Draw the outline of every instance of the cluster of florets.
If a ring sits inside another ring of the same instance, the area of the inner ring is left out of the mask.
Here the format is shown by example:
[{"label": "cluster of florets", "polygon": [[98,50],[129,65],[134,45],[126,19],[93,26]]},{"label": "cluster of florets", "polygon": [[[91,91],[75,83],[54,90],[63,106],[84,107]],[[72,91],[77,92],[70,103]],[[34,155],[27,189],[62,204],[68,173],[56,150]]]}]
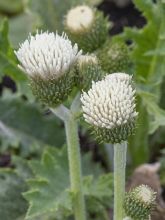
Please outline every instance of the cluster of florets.
[{"label": "cluster of florets", "polygon": [[82,52],[78,50],[77,43],[72,46],[71,42],[65,34],[60,35],[52,33],[44,32],[46,33],[38,33],[34,36],[29,35],[29,39],[20,45],[20,49],[16,52],[15,52],[17,57],[20,62],[19,66],[23,71],[27,73],[30,79],[32,89],[35,96],[41,101],[49,106],[55,106],[59,104],[65,100],[68,96],[72,90],[74,85],[74,80],[73,67]]},{"label": "cluster of florets", "polygon": [[127,140],[128,136],[132,134],[135,126],[135,122],[137,115],[135,108],[135,90],[132,86],[132,77],[127,74],[123,73],[115,73],[107,76],[102,80],[92,84],[92,88],[87,92],[83,92],[81,97],[83,113],[84,117],[87,122],[93,126],[93,130],[99,140],[114,143],[118,143],[122,141]]},{"label": "cluster of florets", "polygon": [[127,193],[126,194],[124,202],[124,206],[125,212],[127,216],[136,220],[148,220],[152,210],[153,209],[155,205],[156,193],[147,185],[141,185],[131,190]]},{"label": "cluster of florets", "polygon": [[[108,33],[108,21],[97,11],[85,5],[75,7],[68,12],[65,19],[65,27],[72,40],[77,39],[78,44],[72,44],[65,33],[61,35],[46,32],[44,33],[38,33],[34,36],[30,35],[28,39],[24,43],[20,45],[20,49],[15,53],[20,63],[19,67],[29,76],[32,90],[35,96],[42,102],[50,107],[54,107],[64,102],[71,92],[74,86],[77,86],[79,89],[84,91],[81,97],[84,119],[93,126],[93,130],[99,141],[103,141],[115,143],[127,140],[128,136],[132,134],[134,130],[137,113],[135,109],[135,90],[132,86],[132,77],[124,73],[116,73],[109,75],[105,74],[104,70],[106,71],[110,69],[102,68],[103,63],[99,59],[100,53],[82,55],[82,51],[78,49],[78,45],[89,52],[96,50],[106,41]],[[123,66],[122,61],[123,56],[118,49],[117,54],[114,50],[115,59],[118,53],[119,55],[117,62],[121,64],[120,69]],[[113,70],[114,56],[111,63],[111,67]],[[91,48],[86,45],[90,44]],[[85,45],[81,43],[85,41]]]}]

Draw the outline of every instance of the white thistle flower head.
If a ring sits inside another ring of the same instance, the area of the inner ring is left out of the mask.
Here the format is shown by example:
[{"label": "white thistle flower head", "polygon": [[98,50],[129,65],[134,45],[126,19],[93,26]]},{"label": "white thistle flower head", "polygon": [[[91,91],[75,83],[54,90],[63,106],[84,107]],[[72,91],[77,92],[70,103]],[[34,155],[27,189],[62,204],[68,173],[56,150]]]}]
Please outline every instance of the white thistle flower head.
[{"label": "white thistle flower head", "polygon": [[26,72],[30,79],[30,84],[34,95],[42,102],[50,107],[54,107],[57,105],[62,103],[68,96],[72,90],[74,86],[74,71],[73,69],[79,56],[81,55],[81,51],[78,51],[78,47],[76,43],[73,47],[71,42],[63,32],[62,36],[52,33],[45,32],[43,33],[38,33],[34,36],[30,36],[25,42],[21,44],[19,50],[14,52],[16,55],[20,63],[19,67],[25,72]]},{"label": "white thistle flower head", "polygon": [[89,7],[84,5],[80,6],[78,6],[70,10],[66,16],[66,25],[68,29],[74,32],[80,32],[85,30],[83,29],[89,29],[91,26],[94,20],[94,14],[93,10]]},{"label": "white thistle flower head", "polygon": [[143,219],[149,219],[150,214],[151,216],[151,211],[152,211],[155,205],[156,196],[156,192],[155,192],[147,185],[141,184],[143,185],[138,186],[126,193],[124,201],[124,207],[126,215],[134,219],[140,220]]},{"label": "white thistle flower head", "polygon": [[137,116],[137,113],[135,109],[135,90],[132,86],[132,77],[127,74],[123,73],[114,73],[105,77],[103,80],[93,83],[92,88],[87,92],[83,92],[81,98],[83,113],[85,120],[95,128],[94,131],[99,141],[104,141],[114,143],[118,143],[127,139],[133,132],[135,125],[135,120]]},{"label": "white thistle flower head", "polygon": [[20,45],[19,51],[14,51],[20,63],[19,67],[31,77],[39,76],[46,79],[50,77],[57,78],[69,71],[71,67],[75,62],[80,55],[81,55],[81,51],[78,51],[78,47],[76,43],[73,47],[71,42],[68,38],[66,34],[63,33],[62,36],[52,33],[45,32],[43,33],[38,33],[34,36],[30,35],[28,39]]}]

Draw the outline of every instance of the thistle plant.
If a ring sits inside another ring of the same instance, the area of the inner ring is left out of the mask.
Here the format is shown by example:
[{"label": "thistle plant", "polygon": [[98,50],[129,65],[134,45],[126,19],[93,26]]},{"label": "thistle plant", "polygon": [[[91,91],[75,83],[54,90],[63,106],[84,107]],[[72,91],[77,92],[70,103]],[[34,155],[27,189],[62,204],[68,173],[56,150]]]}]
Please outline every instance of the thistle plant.
[{"label": "thistle plant", "polygon": [[[58,117],[64,121],[65,126],[66,130],[66,134],[68,149],[68,154],[70,174],[71,191],[74,195],[73,203],[74,215],[76,220],[86,220],[85,208],[85,204],[82,189],[82,183],[81,164],[80,151],[78,137],[78,128],[76,120],[76,115],[79,110],[79,99],[76,97],[71,106],[71,111],[62,105],[59,105],[67,98],[69,94],[72,90],[74,85],[74,72],[72,68],[81,53],[78,49],[77,45],[72,46],[71,42],[64,33],[61,37],[57,34],[51,33],[45,32],[47,33],[36,34],[35,36],[31,36],[21,45],[19,50],[15,52],[16,55],[20,63],[19,67],[29,76],[30,82],[31,87],[33,92],[36,97],[50,108]],[[55,109],[54,107],[58,105]]]},{"label": "thistle plant", "polygon": [[[114,146],[114,220],[123,220],[125,216],[134,220],[146,219],[150,214],[155,196],[154,192],[149,188],[143,185],[137,188],[125,195],[125,176],[127,145],[127,140],[134,132],[136,125],[136,119],[138,114],[136,110],[135,90],[131,76],[123,72],[127,69],[129,62],[128,48],[124,43],[114,42],[109,39],[108,34],[110,24],[102,13],[86,5],[81,5],[69,10],[66,15],[64,20],[65,30],[69,37],[63,33],[62,35],[45,32],[38,33],[34,36],[30,35],[15,53],[20,63],[19,68],[25,72],[28,76],[31,88],[36,98],[49,107],[52,112],[64,122],[65,128],[68,151],[69,169],[72,198],[72,204],[75,220],[86,220],[87,216],[84,197],[81,165],[80,146],[78,136],[78,119],[82,112],[86,122],[91,126],[93,134],[98,142],[112,143]],[[78,91],[75,97],[70,105],[70,109],[62,105],[71,93],[75,86]]]},{"label": "thistle plant", "polygon": [[93,132],[98,140],[98,141],[103,142],[109,142],[114,144],[114,208],[114,220],[122,220],[124,216],[123,204],[125,189],[125,171],[126,161],[127,139],[134,132],[136,118],[138,114],[135,109],[135,90],[132,85],[132,77],[127,74],[123,73],[115,73],[106,76],[103,80],[93,83],[92,88],[87,92],[83,92],[81,98],[83,113],[85,119],[92,127]]}]

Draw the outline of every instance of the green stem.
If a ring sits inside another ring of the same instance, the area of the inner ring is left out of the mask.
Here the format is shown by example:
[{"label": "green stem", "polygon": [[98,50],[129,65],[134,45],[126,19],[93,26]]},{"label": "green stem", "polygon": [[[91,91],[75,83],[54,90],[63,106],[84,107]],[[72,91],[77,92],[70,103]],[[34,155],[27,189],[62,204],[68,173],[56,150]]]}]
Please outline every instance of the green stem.
[{"label": "green stem", "polygon": [[126,158],[127,146],[127,142],[124,142],[120,143],[114,144],[114,220],[123,220],[124,217],[123,202],[124,197],[125,193],[125,176]]},{"label": "green stem", "polygon": [[86,219],[85,210],[85,204],[82,187],[82,181],[81,164],[80,149],[78,137],[78,128],[77,123],[74,118],[72,114],[71,113],[67,120],[65,120],[65,124],[67,141],[68,148],[69,164],[70,172],[71,190],[75,193],[74,200],[74,205],[73,203],[74,210],[75,220],[84,220]]},{"label": "green stem", "polygon": [[85,203],[82,186],[82,180],[81,163],[80,148],[78,134],[78,126],[76,118],[80,108],[79,102],[80,102],[79,98],[79,94],[78,94],[73,102],[70,110],[64,106],[62,105],[61,105],[54,109],[51,109],[52,112],[62,120],[64,121],[66,133],[67,142],[68,150],[69,168],[70,174],[71,190],[74,194],[73,203],[73,205],[75,220],[86,220]]}]

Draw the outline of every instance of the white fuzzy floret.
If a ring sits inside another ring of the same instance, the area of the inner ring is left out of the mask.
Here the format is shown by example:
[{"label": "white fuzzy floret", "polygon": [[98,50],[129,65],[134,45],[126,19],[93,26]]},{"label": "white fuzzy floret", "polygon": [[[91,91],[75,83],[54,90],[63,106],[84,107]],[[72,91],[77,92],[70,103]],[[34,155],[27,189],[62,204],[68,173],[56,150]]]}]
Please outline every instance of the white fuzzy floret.
[{"label": "white fuzzy floret", "polygon": [[94,18],[94,14],[91,8],[87,6],[83,5],[85,6],[78,6],[74,8],[69,11],[66,17],[66,25],[70,30],[75,31],[75,32],[80,31],[85,28],[89,28],[92,23]]},{"label": "white fuzzy floret", "polygon": [[84,92],[81,96],[81,100],[82,104],[83,114],[86,121],[91,124],[99,127],[111,129],[116,127],[122,125],[126,124],[127,122],[135,119],[137,115],[135,108],[135,96],[134,98],[135,91],[132,87],[132,77],[127,74],[123,73],[115,73],[107,76],[102,80],[97,82],[93,82],[92,87],[88,92]]},{"label": "white fuzzy floret", "polygon": [[52,33],[45,32],[43,33],[38,33],[34,36],[30,35],[28,39],[23,43],[20,46],[19,50],[14,52],[16,55],[20,63],[19,67],[29,75],[32,76],[36,75],[40,75],[41,77],[46,78],[51,75],[58,78],[59,76],[64,74],[71,66],[77,59],[81,54],[81,51],[78,51],[78,47],[76,43],[73,47],[71,42],[65,34],[60,35]]},{"label": "white fuzzy floret", "polygon": [[141,186],[137,187],[136,192],[137,190],[137,197],[143,201],[144,203],[148,203],[148,204],[152,203],[155,199],[156,195],[154,191],[147,185],[139,185]]}]

